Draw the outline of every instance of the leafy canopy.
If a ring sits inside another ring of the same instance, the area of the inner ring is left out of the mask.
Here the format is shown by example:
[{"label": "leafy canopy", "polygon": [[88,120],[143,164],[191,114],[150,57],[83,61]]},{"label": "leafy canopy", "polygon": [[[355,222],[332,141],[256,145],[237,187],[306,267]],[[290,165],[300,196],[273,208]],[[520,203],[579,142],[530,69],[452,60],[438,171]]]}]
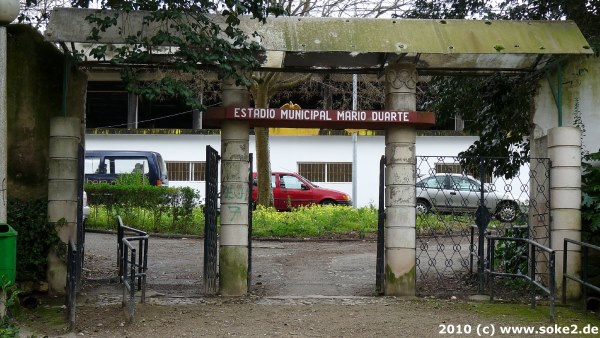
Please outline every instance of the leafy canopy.
[{"label": "leafy canopy", "polygon": [[[193,108],[203,108],[195,93],[186,83],[198,75],[200,70],[209,69],[217,74],[220,79],[228,77],[235,79],[238,85],[251,85],[244,73],[257,68],[260,64],[259,57],[263,49],[257,41],[258,37],[256,31],[250,36],[240,28],[240,17],[245,15],[264,23],[268,15],[283,15],[283,9],[271,0],[235,1],[231,0],[221,1],[187,0],[166,1],[148,0],[132,1],[110,0],[101,0],[100,9],[86,18],[93,26],[89,39],[97,43],[88,56],[100,61],[109,60],[110,64],[119,68],[127,90],[152,100],[157,100],[164,96],[177,97]],[[115,46],[110,46],[101,42],[102,34],[112,27],[116,27],[119,19],[133,11],[144,11],[143,24],[160,27],[153,35],[145,35],[141,30],[125,37],[126,44]],[[158,81],[141,81],[140,75],[148,65],[168,70]],[[90,6],[90,0],[75,0],[72,6],[86,8]]]},{"label": "leafy canopy", "polygon": [[[503,158],[495,161],[494,175],[509,177],[515,174],[521,164],[526,161],[529,154],[529,139],[533,106],[532,101],[542,74],[528,74],[518,75],[496,74],[491,76],[434,77],[428,86],[421,109],[435,111],[439,122],[443,123],[458,116],[465,120],[465,130],[479,135],[480,139],[459,155],[463,160],[463,164],[468,166],[469,158],[483,156]],[[455,19],[473,18],[484,19],[538,20],[562,20],[567,19],[575,21],[592,47],[598,52],[600,39],[600,1],[562,0],[507,0],[503,1],[487,0],[416,0],[412,8],[402,16],[408,18]]]}]

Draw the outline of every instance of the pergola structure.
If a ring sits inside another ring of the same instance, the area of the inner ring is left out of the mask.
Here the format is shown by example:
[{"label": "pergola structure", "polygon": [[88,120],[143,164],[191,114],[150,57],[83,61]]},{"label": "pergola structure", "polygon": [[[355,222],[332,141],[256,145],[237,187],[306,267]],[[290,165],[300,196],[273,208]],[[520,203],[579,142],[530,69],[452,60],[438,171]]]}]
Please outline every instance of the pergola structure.
[{"label": "pergola structure", "polygon": [[[374,73],[385,77],[385,111],[376,113],[390,113],[387,120],[377,121],[369,120],[370,113],[352,112],[337,123],[328,112],[314,111],[296,114],[293,120],[282,118],[282,110],[267,112],[241,116],[241,109],[250,108],[249,90],[225,79],[222,86],[223,107],[204,118],[222,129],[222,169],[221,190],[249,192],[247,184],[249,131],[252,126],[318,126],[320,121],[330,128],[375,128],[385,130],[386,179],[385,208],[385,295],[415,295],[416,286],[415,153],[416,128],[434,123],[431,113],[416,113],[416,86],[419,75],[483,74],[497,72],[532,72],[542,70],[553,57],[593,53],[576,25],[570,21],[493,21],[471,20],[421,20],[281,17],[268,19],[265,25],[251,20],[242,20],[241,26],[249,33],[259,32],[258,42],[266,49],[261,70],[284,72]],[[229,194],[221,197],[220,272],[220,290],[222,295],[239,296],[247,293],[246,275],[248,258],[248,198],[238,198],[241,194]],[[59,43],[66,49],[84,50],[94,45],[87,38],[92,27],[84,18],[95,10],[73,9],[58,9],[53,12],[45,34],[48,40]],[[133,12],[119,15],[117,26],[102,34],[101,44],[124,44],[124,38],[139,31],[149,35],[161,27],[141,24],[144,12]],[[569,134],[558,130],[551,142],[557,157],[581,156],[571,147],[573,140],[562,140],[560,136]],[[557,197],[568,190],[569,198],[581,187],[574,183],[554,191]],[[581,228],[574,224],[565,234],[578,234]],[[554,205],[554,215],[565,209]],[[573,165],[564,161],[552,161],[558,165]],[[106,64],[89,62],[88,66],[106,66]],[[553,243],[553,248],[561,250],[561,243]]]}]

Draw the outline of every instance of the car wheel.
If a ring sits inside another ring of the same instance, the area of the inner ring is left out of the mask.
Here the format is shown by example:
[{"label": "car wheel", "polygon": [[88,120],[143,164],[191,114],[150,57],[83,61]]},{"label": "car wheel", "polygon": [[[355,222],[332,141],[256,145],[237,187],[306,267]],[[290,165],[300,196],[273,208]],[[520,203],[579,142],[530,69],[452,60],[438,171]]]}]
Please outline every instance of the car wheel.
[{"label": "car wheel", "polygon": [[430,211],[430,207],[429,203],[425,200],[419,199],[416,203],[416,208],[417,214],[426,214]]},{"label": "car wheel", "polygon": [[322,205],[336,205],[336,202],[332,200],[328,199],[324,200],[319,203]]},{"label": "car wheel", "polygon": [[498,207],[496,211],[497,218],[502,222],[510,222],[514,221],[517,215],[518,210],[517,205],[513,202],[502,202]]}]

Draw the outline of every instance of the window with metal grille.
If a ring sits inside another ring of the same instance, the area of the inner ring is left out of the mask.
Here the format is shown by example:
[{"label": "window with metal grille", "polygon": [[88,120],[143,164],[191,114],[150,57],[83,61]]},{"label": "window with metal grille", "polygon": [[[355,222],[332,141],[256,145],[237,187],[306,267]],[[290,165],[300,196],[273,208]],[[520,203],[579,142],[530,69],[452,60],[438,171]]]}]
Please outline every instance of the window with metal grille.
[{"label": "window with metal grille", "polygon": [[205,181],[205,170],[206,162],[176,161],[167,161],[166,163],[170,181]]},{"label": "window with metal grille", "polygon": [[479,172],[467,172],[463,169],[461,165],[457,163],[435,163],[436,173],[448,173],[461,174],[470,175],[484,183],[491,183],[492,179],[490,175],[485,175],[483,180],[480,180]]},{"label": "window with metal grille", "polygon": [[352,162],[298,162],[298,173],[309,180],[315,182],[352,182]]},{"label": "window with metal grille", "polygon": [[436,163],[435,165],[436,171],[436,173],[447,173],[462,174],[463,172],[461,165],[457,163]]}]

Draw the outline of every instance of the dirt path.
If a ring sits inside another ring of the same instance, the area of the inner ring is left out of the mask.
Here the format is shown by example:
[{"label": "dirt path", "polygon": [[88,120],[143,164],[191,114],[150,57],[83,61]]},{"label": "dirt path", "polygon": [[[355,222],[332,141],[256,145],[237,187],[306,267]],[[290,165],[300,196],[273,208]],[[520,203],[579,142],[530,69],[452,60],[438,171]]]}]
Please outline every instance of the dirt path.
[{"label": "dirt path", "polygon": [[[26,332],[49,336],[120,337],[215,337],[238,336],[248,337],[269,336],[329,337],[437,337],[443,324],[467,324],[473,326],[490,323],[491,319],[468,310],[468,301],[447,297],[443,299],[400,299],[376,296],[374,287],[376,244],[370,241],[334,242],[254,242],[253,257],[253,283],[249,297],[231,298],[204,295],[202,284],[202,240],[189,238],[169,239],[151,237],[149,247],[149,261],[147,303],[138,305],[133,323],[125,323],[121,289],[116,282],[116,235],[88,233],[86,237],[85,284],[78,298],[76,331],[66,334],[62,327],[32,320]],[[65,313],[59,304],[54,308],[46,304],[50,311]]]}]

